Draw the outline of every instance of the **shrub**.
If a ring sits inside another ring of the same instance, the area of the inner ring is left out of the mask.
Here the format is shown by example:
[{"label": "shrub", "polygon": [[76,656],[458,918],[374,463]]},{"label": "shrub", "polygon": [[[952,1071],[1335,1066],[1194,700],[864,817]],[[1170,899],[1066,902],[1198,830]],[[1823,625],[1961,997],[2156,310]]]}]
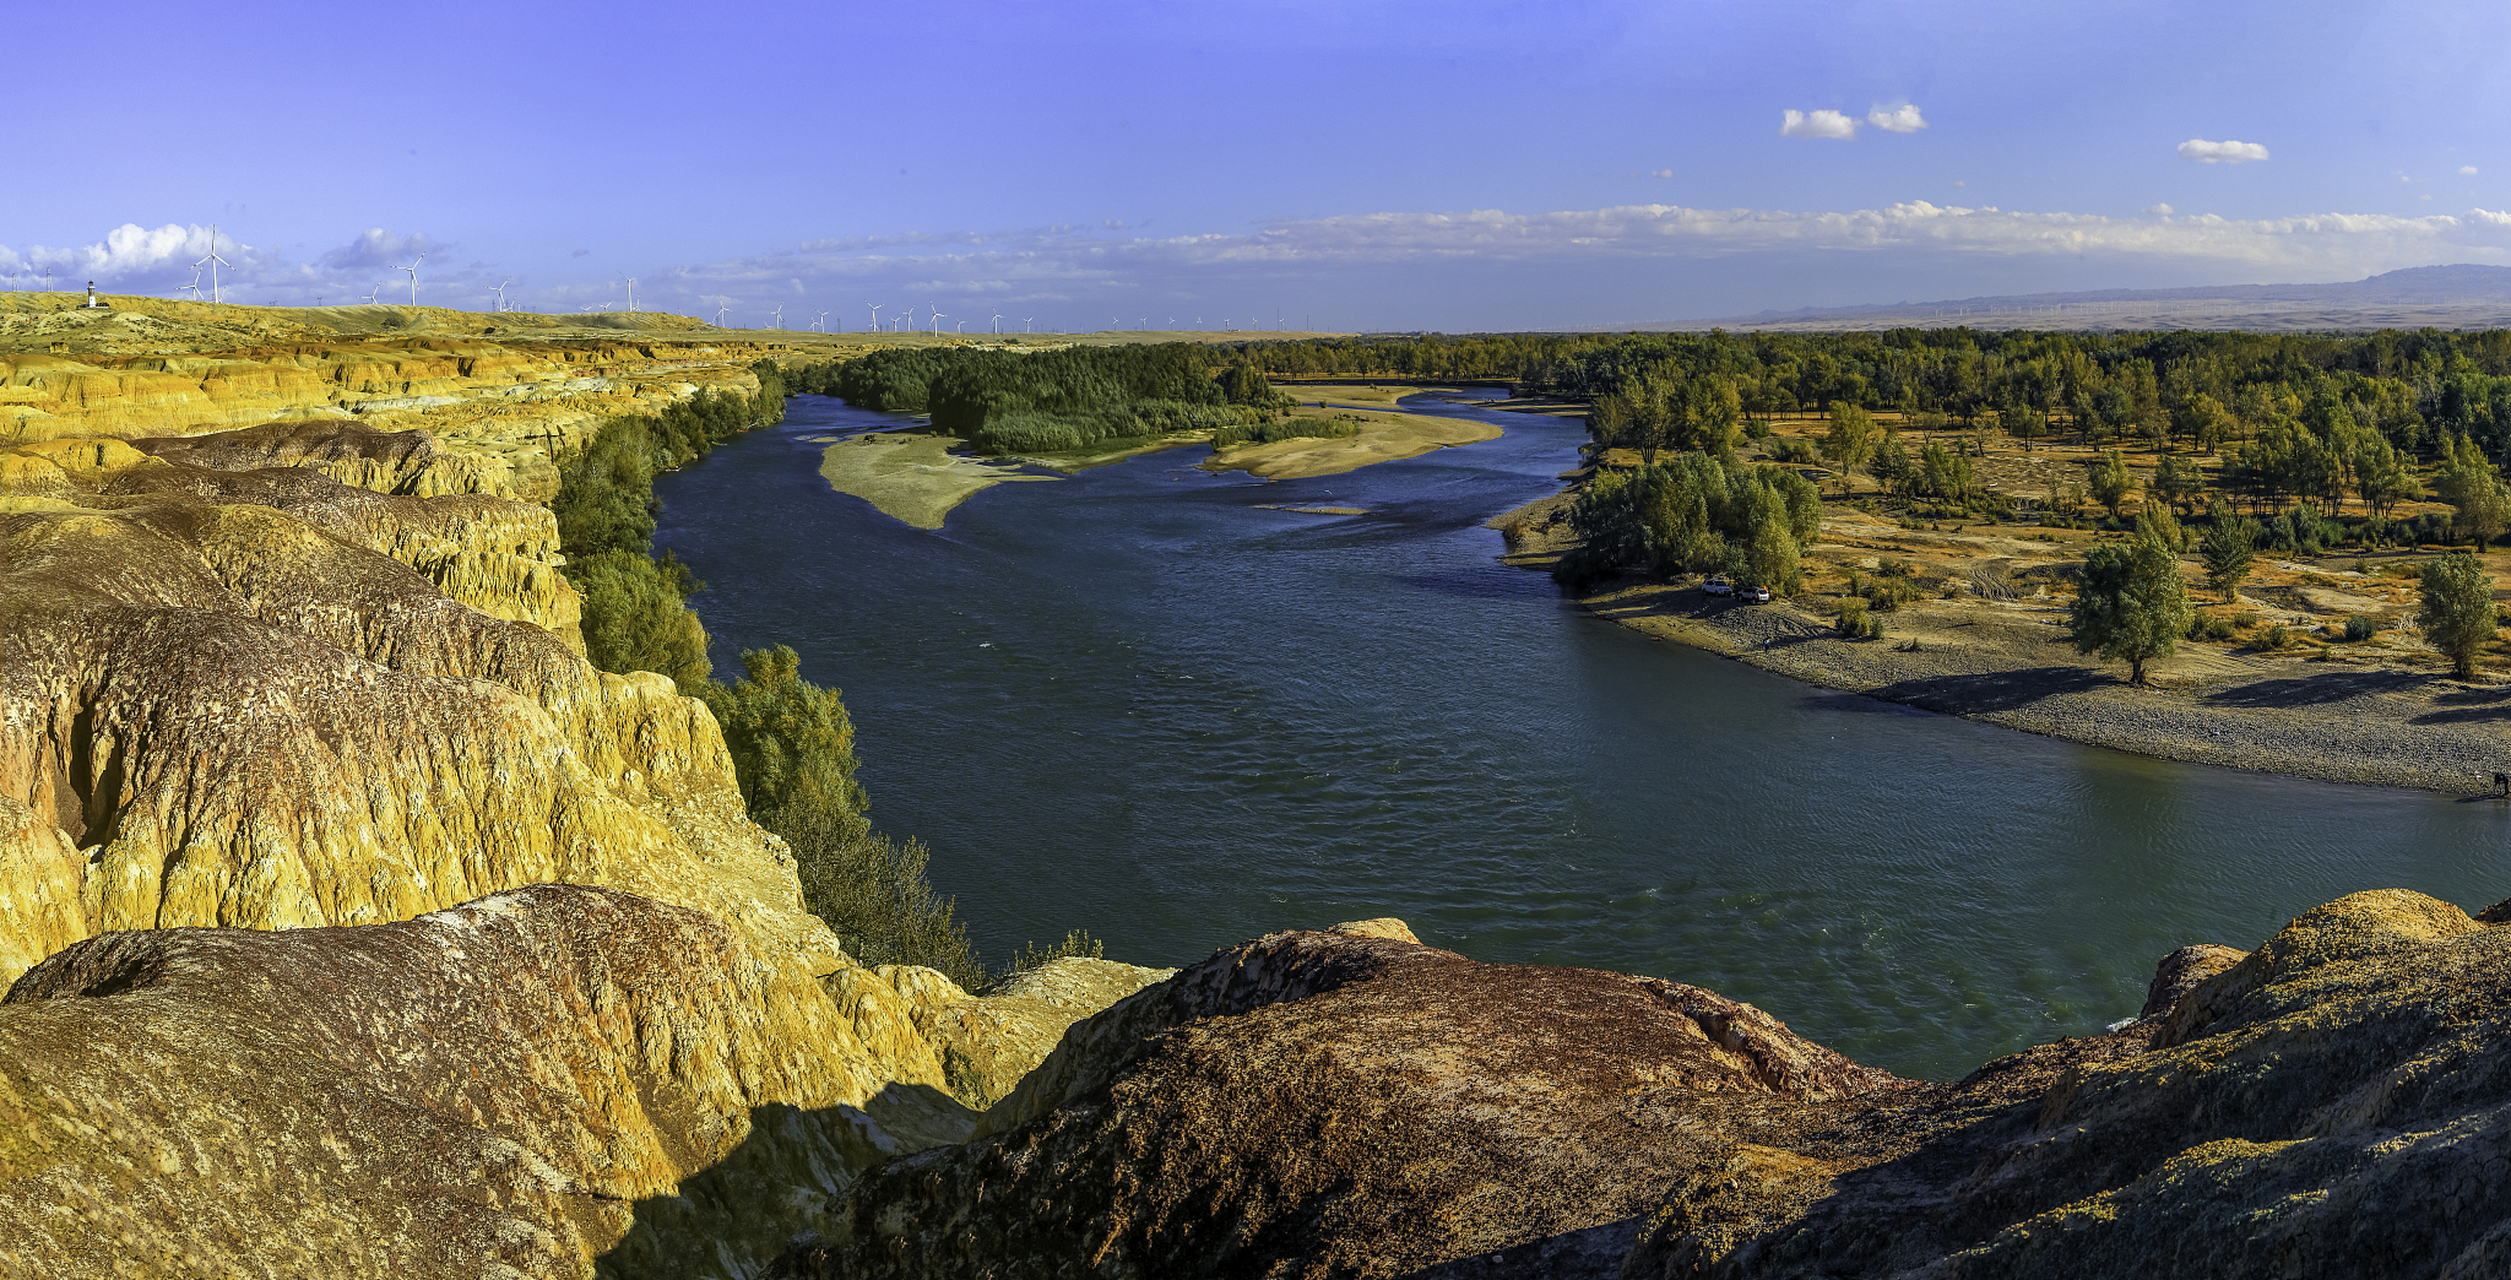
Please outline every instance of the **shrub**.
[{"label": "shrub", "polygon": [[721,725],[747,810],[773,830],[782,810],[800,807],[827,821],[835,813],[863,814],[869,801],[854,777],[858,763],[852,750],[853,730],[838,690],[817,686],[799,677],[799,657],[791,647],[779,646],[741,653],[747,676],[730,686],[709,682],[700,694]]},{"label": "shrub", "polygon": [[2200,640],[2223,641],[2232,638],[2235,632],[2235,624],[2230,620],[2219,615],[2206,615],[2200,614],[2192,620],[2189,632],[2190,639]]},{"label": "shrub", "polygon": [[711,673],[706,634],[699,618],[685,603],[686,594],[703,588],[668,551],[660,561],[634,551],[606,549],[576,559],[565,571],[582,596],[581,627],[588,659],[596,668],[616,673],[651,671],[670,677],[682,693],[694,695],[706,684]]},{"label": "shrub", "polygon": [[2257,640],[2257,647],[2265,651],[2280,651],[2298,642],[2294,629],[2281,625],[2268,628]]},{"label": "shrub", "polygon": [[1033,971],[1061,959],[1069,958],[1104,959],[1104,944],[1081,930],[1072,930],[1061,942],[1041,949],[1033,942],[1026,944],[1013,959],[994,976],[993,983],[998,986],[1022,974]]},{"label": "shrub", "polygon": [[1837,622],[1839,634],[1851,639],[1882,639],[1884,634],[1881,620],[1873,614],[1864,600],[1852,598],[1843,603]]},{"label": "shrub", "polygon": [[1744,435],[1755,441],[1763,441],[1770,438],[1773,431],[1772,425],[1767,419],[1747,418],[1743,425]]},{"label": "shrub", "polygon": [[2350,642],[2359,642],[2371,639],[2379,629],[2376,623],[2365,617],[2357,615],[2346,619],[2343,628],[2344,638]]},{"label": "shrub", "polygon": [[793,849],[806,907],[830,926],[850,955],[865,965],[908,964],[934,968],[971,993],[985,988],[988,976],[963,926],[955,920],[955,900],[937,895],[925,875],[930,851],[914,838],[901,843],[866,828],[855,812],[817,801],[787,806],[768,825]]},{"label": "shrub", "polygon": [[2259,616],[2253,611],[2243,610],[2232,614],[2232,624],[2236,629],[2246,630],[2256,627],[2259,622]]}]

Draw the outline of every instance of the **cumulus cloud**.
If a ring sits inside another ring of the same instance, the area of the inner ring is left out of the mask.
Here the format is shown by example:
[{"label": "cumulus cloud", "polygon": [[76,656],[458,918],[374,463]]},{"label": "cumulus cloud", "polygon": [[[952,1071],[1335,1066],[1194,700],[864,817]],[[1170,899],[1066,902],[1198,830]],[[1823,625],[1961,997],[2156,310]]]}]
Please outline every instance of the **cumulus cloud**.
[{"label": "cumulus cloud", "polygon": [[1909,133],[1929,128],[1928,124],[1921,116],[1919,108],[1913,104],[1905,104],[1889,111],[1879,106],[1870,110],[1866,120],[1877,128],[1896,133]]},{"label": "cumulus cloud", "polygon": [[2464,165],[2458,168],[2457,173],[2463,176],[2471,176],[2475,175],[2479,172],[2476,166],[2470,165]]},{"label": "cumulus cloud", "polygon": [[366,231],[347,244],[326,253],[319,260],[321,265],[337,270],[360,272],[395,269],[409,264],[422,255],[441,252],[451,247],[423,233],[401,234],[381,228],[373,228]]},{"label": "cumulus cloud", "polygon": [[[411,263],[418,253],[453,249],[423,233],[401,234],[375,228],[307,263],[209,226],[172,224],[153,229],[125,223],[93,244],[65,247],[0,245],[0,288],[41,288],[48,268],[55,289],[81,288],[91,278],[105,292],[190,296],[196,278],[204,298],[212,287],[212,276],[192,270],[215,247],[222,264],[217,266],[215,284],[226,300],[299,305],[321,301],[339,304],[375,291],[390,267]],[[437,305],[476,306],[481,264],[460,268],[422,267],[420,301]]]},{"label": "cumulus cloud", "polygon": [[2166,203],[2158,203],[2147,208],[2144,212],[2159,217],[2169,217],[2175,212],[2174,207]]},{"label": "cumulus cloud", "polygon": [[2193,138],[2178,145],[2177,153],[2181,158],[2205,164],[2237,164],[2270,159],[2268,149],[2260,144],[2229,140],[2213,141]]},{"label": "cumulus cloud", "polygon": [[1787,108],[1783,113],[1783,123],[1780,131],[1783,136],[1851,140],[1856,136],[1858,122],[1837,110],[1821,109],[1809,113]]}]

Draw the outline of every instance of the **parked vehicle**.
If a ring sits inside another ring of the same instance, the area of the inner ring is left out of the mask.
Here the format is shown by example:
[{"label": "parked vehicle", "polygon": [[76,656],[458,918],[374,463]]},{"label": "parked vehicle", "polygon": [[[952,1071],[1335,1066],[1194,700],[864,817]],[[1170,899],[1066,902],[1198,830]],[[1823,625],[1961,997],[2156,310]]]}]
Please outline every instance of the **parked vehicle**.
[{"label": "parked vehicle", "polygon": [[1713,596],[1731,595],[1736,591],[1734,586],[1726,577],[1713,575],[1706,578],[1702,584],[1703,593]]},{"label": "parked vehicle", "polygon": [[1737,586],[1732,589],[1736,598],[1742,602],[1758,604],[1771,602],[1772,593],[1765,587],[1754,585]]}]

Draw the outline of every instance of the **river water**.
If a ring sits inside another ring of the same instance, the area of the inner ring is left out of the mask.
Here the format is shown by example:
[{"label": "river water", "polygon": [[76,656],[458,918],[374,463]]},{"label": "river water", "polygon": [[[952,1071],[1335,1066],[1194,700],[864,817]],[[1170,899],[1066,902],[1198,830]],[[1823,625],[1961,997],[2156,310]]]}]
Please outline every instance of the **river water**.
[{"label": "river water", "polygon": [[[877,825],[929,843],[933,874],[991,960],[1078,926],[1105,940],[1110,958],[1180,965],[1257,932],[1395,914],[1427,941],[1480,959],[1583,965],[1690,981],[1760,1006],[1822,1044],[1902,1074],[1950,1079],[1997,1054],[2135,1014],[2159,956],[2190,941],[2251,947],[2300,911],[2357,889],[2405,886],[2475,909],[2511,894],[2501,855],[2511,813],[2495,803],[2291,780],[2131,757],[1816,689],[1607,624],[1566,601],[1545,576],[1500,565],[1487,517],[1554,490],[1582,435],[1577,424],[1413,396],[1407,406],[1503,423],[1502,439],[1338,476],[1272,483],[1197,471],[1203,447],[1152,454],[1055,483],[997,485],[955,510],[942,531],[913,530],[825,486],[813,438],[902,425],[830,398],[796,397],[781,428],[747,434],[660,483],[660,535],[711,587],[696,598],[728,677],[742,648],[791,643],[810,678],[844,688]],[[1292,502],[1365,508],[1344,518],[1261,509]]]}]

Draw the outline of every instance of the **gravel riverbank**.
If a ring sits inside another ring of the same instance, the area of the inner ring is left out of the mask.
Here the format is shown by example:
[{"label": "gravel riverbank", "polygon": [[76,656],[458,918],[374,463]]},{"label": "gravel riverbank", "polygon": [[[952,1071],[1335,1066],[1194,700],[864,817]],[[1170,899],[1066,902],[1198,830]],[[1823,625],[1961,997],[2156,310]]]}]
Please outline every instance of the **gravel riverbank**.
[{"label": "gravel riverbank", "polygon": [[[1602,582],[1578,599],[1596,614],[1660,638],[1702,648],[1815,685],[2064,739],[2165,758],[2341,782],[2412,787],[2465,796],[2488,793],[2495,770],[2511,770],[2511,684],[2456,681],[2427,649],[2312,650],[2309,657],[2266,655],[2195,644],[2150,668],[2156,687],[2129,687],[2123,664],[2096,663],[2074,653],[2062,600],[1921,600],[1885,616],[1886,640],[1840,638],[1829,617],[1786,600],[1755,606],[1707,595],[1695,583]],[[1492,527],[1526,521],[1509,563],[1546,570],[1568,542],[1565,527],[1546,524],[1566,493],[1496,517]]]}]

